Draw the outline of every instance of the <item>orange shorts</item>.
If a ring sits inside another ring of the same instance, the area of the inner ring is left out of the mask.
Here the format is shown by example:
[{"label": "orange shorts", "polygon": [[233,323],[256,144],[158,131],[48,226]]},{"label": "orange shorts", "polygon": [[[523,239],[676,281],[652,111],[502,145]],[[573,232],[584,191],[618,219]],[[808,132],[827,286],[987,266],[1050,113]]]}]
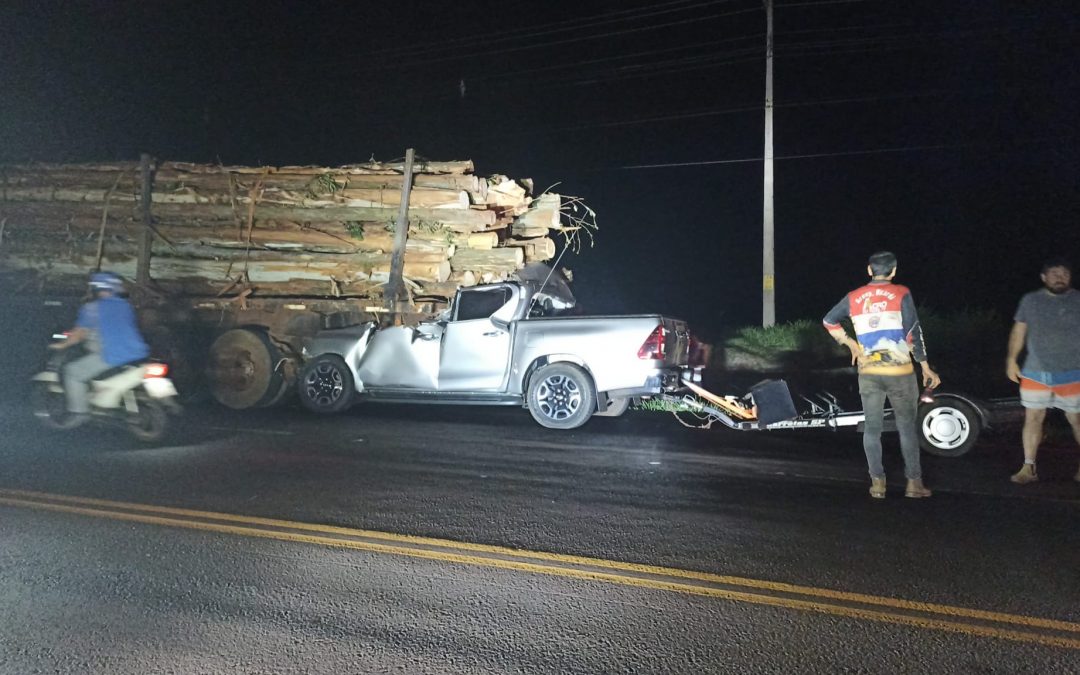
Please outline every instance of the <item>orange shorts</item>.
[{"label": "orange shorts", "polygon": [[1020,382],[1020,397],[1023,407],[1038,409],[1057,408],[1069,413],[1080,413],[1080,381],[1049,384],[1045,384],[1037,380],[1022,376]]}]

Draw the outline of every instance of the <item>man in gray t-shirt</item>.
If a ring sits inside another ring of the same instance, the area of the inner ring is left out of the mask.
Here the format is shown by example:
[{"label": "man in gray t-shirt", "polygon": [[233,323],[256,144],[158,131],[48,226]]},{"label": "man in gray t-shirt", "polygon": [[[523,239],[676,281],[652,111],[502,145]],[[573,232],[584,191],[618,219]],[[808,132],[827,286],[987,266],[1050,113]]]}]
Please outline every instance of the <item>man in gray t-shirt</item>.
[{"label": "man in gray t-shirt", "polygon": [[[1018,307],[1009,340],[1006,374],[1013,381],[1019,383],[1021,403],[1026,410],[1022,437],[1025,460],[1020,470],[1010,477],[1013,482],[1023,484],[1037,481],[1036,456],[1043,434],[1046,410],[1053,407],[1063,410],[1076,440],[1080,445],[1080,292],[1071,287],[1071,266],[1063,260],[1053,260],[1043,266],[1041,277],[1045,288],[1024,295]],[[1025,347],[1027,354],[1022,368],[1017,359]],[[1080,483],[1080,469],[1074,479]]]}]

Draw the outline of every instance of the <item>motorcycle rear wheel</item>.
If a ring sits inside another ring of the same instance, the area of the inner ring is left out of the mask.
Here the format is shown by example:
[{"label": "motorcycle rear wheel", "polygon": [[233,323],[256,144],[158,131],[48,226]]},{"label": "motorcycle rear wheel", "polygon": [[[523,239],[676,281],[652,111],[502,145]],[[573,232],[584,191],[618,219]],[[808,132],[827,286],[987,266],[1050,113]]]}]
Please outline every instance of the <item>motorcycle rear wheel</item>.
[{"label": "motorcycle rear wheel", "polygon": [[143,394],[139,394],[136,399],[138,406],[138,411],[128,417],[128,429],[133,436],[142,442],[154,442],[159,441],[164,437],[168,427],[168,416],[164,407],[157,401]]}]

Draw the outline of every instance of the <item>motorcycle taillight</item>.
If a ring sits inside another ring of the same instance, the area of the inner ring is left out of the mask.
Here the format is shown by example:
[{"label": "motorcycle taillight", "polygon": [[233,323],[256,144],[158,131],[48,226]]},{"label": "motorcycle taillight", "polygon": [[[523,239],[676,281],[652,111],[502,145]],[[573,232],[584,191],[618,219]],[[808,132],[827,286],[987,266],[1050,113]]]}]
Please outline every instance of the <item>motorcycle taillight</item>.
[{"label": "motorcycle taillight", "polygon": [[144,376],[144,379],[155,378],[162,378],[167,376],[168,372],[168,368],[167,364],[161,363],[152,363],[147,365]]}]

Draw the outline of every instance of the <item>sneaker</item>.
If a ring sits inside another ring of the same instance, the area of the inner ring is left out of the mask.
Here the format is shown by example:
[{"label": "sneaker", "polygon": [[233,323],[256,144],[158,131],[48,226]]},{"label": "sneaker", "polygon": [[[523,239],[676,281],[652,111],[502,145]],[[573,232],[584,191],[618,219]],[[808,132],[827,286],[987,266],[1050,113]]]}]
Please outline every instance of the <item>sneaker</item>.
[{"label": "sneaker", "polygon": [[910,498],[927,498],[932,496],[932,491],[925,487],[921,479],[915,480],[908,480],[905,493],[905,497]]},{"label": "sneaker", "polygon": [[872,483],[869,492],[870,496],[877,499],[883,499],[886,495],[886,478],[872,478]]},{"label": "sneaker", "polygon": [[1038,481],[1038,476],[1034,465],[1025,463],[1020,470],[1013,474],[1010,478],[1011,481],[1018,484],[1026,484],[1036,482]]}]

